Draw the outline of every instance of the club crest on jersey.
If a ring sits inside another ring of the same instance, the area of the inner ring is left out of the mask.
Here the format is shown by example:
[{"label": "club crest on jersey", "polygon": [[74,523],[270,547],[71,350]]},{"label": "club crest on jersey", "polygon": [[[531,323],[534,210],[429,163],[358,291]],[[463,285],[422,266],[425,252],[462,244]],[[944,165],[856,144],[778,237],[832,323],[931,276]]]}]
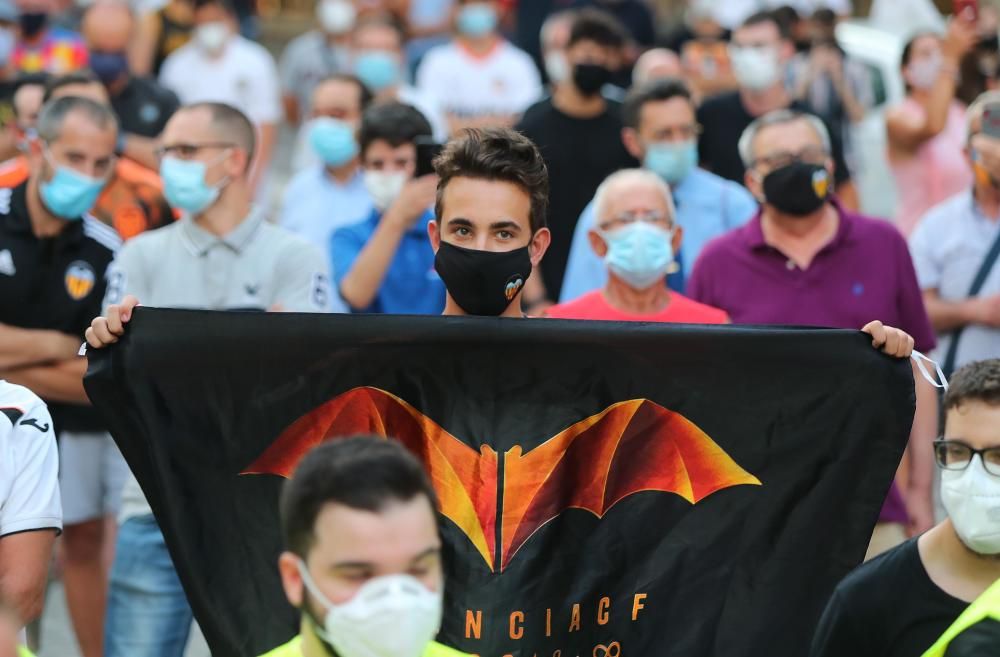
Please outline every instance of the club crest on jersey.
[{"label": "club crest on jersey", "polygon": [[814,192],[818,198],[826,199],[829,188],[829,177],[828,173],[824,168],[815,172],[812,177],[812,184]]},{"label": "club crest on jersey", "polygon": [[87,297],[91,292],[95,286],[96,278],[93,268],[87,263],[83,261],[74,261],[69,266],[66,271],[64,278],[65,287],[71,298],[75,300],[81,300]]}]

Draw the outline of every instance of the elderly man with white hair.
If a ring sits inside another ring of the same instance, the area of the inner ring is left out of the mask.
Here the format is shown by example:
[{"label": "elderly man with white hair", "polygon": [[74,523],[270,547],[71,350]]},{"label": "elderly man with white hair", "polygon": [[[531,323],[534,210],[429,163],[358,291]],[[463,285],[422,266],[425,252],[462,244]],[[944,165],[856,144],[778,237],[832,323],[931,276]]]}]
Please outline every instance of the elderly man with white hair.
[{"label": "elderly man with white hair", "polygon": [[642,321],[717,324],[729,322],[725,312],[696,302],[668,289],[665,283],[666,275],[677,266],[674,257],[681,244],[683,230],[675,221],[675,211],[669,187],[658,174],[642,169],[625,169],[611,175],[599,187],[594,201],[596,222],[588,235],[591,247],[597,256],[602,259],[607,270],[607,282],[603,289],[591,291],[572,301],[549,308],[547,315],[554,318],[626,321]]},{"label": "elderly man with white hair", "polygon": [[652,81],[668,78],[684,78],[684,71],[680,57],[674,51],[664,48],[654,48],[645,52],[637,59],[633,69],[633,85],[637,87],[642,86]]}]

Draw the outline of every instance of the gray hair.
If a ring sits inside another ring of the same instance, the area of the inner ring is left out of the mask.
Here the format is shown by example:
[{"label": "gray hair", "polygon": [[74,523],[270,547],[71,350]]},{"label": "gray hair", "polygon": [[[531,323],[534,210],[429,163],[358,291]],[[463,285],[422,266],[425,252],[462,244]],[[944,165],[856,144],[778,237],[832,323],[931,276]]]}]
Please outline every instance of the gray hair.
[{"label": "gray hair", "polygon": [[742,134],[738,143],[739,154],[745,167],[750,168],[754,165],[753,145],[758,133],[765,128],[800,121],[806,121],[812,127],[819,137],[826,153],[831,153],[831,139],[827,128],[823,121],[813,114],[785,109],[770,112],[758,118],[751,123]]},{"label": "gray hair", "polygon": [[46,143],[51,143],[59,139],[66,119],[71,113],[80,113],[89,121],[101,129],[111,128],[117,134],[119,127],[118,120],[109,107],[87,98],[67,96],[52,100],[43,106],[37,121],[37,131],[40,139]]},{"label": "gray hair", "polygon": [[599,186],[594,197],[595,225],[605,219],[604,215],[609,198],[613,191],[619,186],[631,183],[639,183],[648,185],[656,189],[663,197],[668,209],[668,219],[672,225],[675,220],[675,210],[670,187],[660,176],[648,170],[633,168],[620,170],[607,177]]},{"label": "gray hair", "polygon": [[1000,90],[991,90],[985,92],[978,96],[968,108],[966,112],[966,125],[969,136],[973,134],[973,125],[981,120],[986,106],[995,103],[1000,103]]}]

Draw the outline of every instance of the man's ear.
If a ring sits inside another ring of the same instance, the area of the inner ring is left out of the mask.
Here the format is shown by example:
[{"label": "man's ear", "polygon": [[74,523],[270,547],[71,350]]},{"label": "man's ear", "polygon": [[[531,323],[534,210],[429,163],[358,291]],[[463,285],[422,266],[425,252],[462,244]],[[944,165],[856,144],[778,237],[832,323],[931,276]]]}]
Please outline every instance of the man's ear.
[{"label": "man's ear", "polygon": [[282,584],[288,600],[293,607],[300,608],[304,602],[304,585],[298,565],[299,557],[291,552],[285,551],[279,557],[278,566]]},{"label": "man's ear", "polygon": [[592,249],[597,256],[603,259],[607,254],[609,248],[604,239],[597,231],[592,229],[587,234]]},{"label": "man's ear", "polygon": [[433,252],[436,254],[440,247],[441,239],[440,230],[437,218],[427,223],[427,229],[430,242]]},{"label": "man's ear", "polygon": [[538,267],[551,243],[551,231],[547,228],[540,228],[534,235],[529,245],[529,251],[533,267]]},{"label": "man's ear", "polygon": [[630,155],[637,160],[643,160],[643,155],[638,133],[634,128],[623,128],[621,134],[623,144]]},{"label": "man's ear", "polygon": [[751,169],[748,168],[745,172],[744,177],[744,184],[747,189],[758,202],[763,203],[764,195],[763,196],[762,182],[758,177],[757,173]]},{"label": "man's ear", "polygon": [[675,255],[679,253],[683,238],[683,234],[684,230],[680,225],[674,224],[674,232],[672,240],[672,249]]}]

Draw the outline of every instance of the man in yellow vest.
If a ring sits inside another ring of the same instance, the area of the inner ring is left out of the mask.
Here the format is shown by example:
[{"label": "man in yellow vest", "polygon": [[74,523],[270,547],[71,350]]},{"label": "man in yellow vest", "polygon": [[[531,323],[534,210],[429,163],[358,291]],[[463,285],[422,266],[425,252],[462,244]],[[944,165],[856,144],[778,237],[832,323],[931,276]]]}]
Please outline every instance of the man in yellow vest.
[{"label": "man in yellow vest", "polygon": [[307,454],[283,489],[280,510],[286,549],[279,557],[279,570],[288,601],[302,612],[300,635],[262,657],[467,657],[433,641],[441,623],[444,578],[434,490],[420,462],[396,442],[374,437],[357,437],[324,443]]},{"label": "man in yellow vest", "polygon": [[986,657],[990,655],[1000,655],[1000,580],[998,580],[975,601],[968,608],[929,650],[922,657]]}]

